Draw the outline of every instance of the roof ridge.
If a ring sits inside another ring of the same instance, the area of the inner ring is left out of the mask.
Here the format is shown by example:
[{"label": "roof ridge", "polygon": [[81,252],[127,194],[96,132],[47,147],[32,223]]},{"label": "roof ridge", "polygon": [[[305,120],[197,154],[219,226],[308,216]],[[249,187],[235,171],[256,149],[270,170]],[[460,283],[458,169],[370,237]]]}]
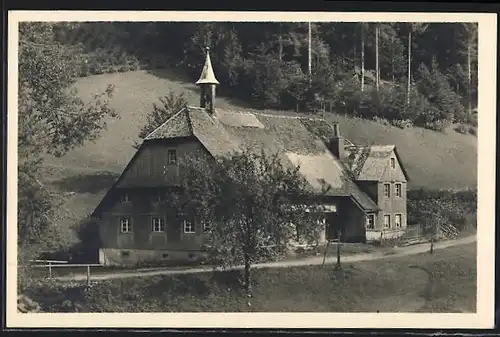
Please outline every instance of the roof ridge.
[{"label": "roof ridge", "polygon": [[253,114],[262,116],[271,117],[287,118],[292,119],[302,119],[319,120],[326,121],[326,119],[324,118],[315,117],[301,116],[292,116],[273,114],[269,114],[257,112]]},{"label": "roof ridge", "polygon": [[[215,115],[217,112],[217,110],[227,113],[232,114],[250,114],[269,117],[274,117],[294,119],[304,119],[315,120],[326,121],[330,123],[338,123],[337,121],[333,122],[327,121],[326,118],[322,117],[300,116],[290,116],[277,114],[273,114],[261,112],[258,110],[253,109],[245,108],[238,112],[234,112],[227,109],[220,108],[216,108]],[[202,110],[205,108],[203,108],[196,106],[187,106],[187,108],[192,109]]]}]

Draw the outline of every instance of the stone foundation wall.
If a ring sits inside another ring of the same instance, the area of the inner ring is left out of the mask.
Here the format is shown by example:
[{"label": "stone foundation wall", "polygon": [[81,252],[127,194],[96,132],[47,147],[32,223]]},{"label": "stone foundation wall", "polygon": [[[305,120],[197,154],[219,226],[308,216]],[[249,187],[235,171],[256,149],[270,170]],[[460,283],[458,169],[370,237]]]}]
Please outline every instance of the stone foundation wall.
[{"label": "stone foundation wall", "polygon": [[106,248],[99,250],[99,263],[108,266],[116,265],[114,266],[122,265],[132,266],[139,263],[158,262],[164,261],[177,262],[193,262],[200,261],[206,258],[206,253],[202,251],[176,250],[149,250],[127,249],[116,249]]}]

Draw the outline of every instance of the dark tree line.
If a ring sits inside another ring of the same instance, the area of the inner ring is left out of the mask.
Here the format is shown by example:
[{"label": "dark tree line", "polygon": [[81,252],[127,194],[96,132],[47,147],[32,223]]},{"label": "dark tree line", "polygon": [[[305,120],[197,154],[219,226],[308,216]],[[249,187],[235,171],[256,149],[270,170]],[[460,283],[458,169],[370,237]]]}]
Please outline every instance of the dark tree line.
[{"label": "dark tree line", "polygon": [[[477,98],[477,24],[465,23],[311,23],[311,39],[309,43],[308,22],[266,22],[262,23],[230,22],[124,23],[102,22],[98,23],[58,24],[54,30],[57,40],[65,44],[79,47],[86,58],[81,75],[138,69],[143,67],[158,68],[181,68],[193,81],[197,79],[203,59],[205,46],[210,46],[212,61],[221,86],[222,92],[249,102],[258,107],[311,111],[328,110],[381,120],[398,126],[417,125],[438,130],[453,122],[475,125]],[[311,46],[311,76],[308,67],[309,45]]]}]

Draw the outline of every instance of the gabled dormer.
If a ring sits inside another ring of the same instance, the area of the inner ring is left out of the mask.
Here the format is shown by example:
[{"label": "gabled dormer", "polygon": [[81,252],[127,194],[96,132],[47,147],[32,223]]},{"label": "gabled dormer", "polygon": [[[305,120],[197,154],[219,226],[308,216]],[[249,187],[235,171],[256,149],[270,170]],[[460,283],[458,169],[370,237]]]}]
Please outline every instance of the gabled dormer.
[{"label": "gabled dormer", "polygon": [[409,178],[395,146],[393,145],[375,145],[365,146],[349,145],[345,147],[346,155],[344,161],[353,174],[354,179],[358,181],[397,181],[408,182]]}]

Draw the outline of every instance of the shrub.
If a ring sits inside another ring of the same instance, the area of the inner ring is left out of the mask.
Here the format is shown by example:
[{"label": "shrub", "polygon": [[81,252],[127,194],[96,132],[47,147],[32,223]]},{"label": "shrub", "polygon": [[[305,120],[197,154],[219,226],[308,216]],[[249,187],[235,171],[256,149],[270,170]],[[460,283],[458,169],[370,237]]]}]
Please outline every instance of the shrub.
[{"label": "shrub", "polygon": [[430,121],[425,123],[424,126],[425,128],[441,132],[443,131],[449,126],[450,122],[446,120],[437,120],[433,121]]},{"label": "shrub", "polygon": [[474,126],[470,126],[468,131],[469,133],[470,134],[474,136],[477,136],[477,130]]},{"label": "shrub", "polygon": [[127,65],[122,65],[118,67],[118,72],[125,72],[130,71],[130,67]]},{"label": "shrub", "polygon": [[409,119],[396,119],[391,121],[391,124],[396,127],[403,129],[409,128],[413,126],[413,122]]},{"label": "shrub", "polygon": [[127,64],[130,70],[133,71],[138,70],[142,68],[142,66],[139,60],[134,56],[128,60]]},{"label": "shrub", "polygon": [[382,124],[386,126],[389,126],[393,123],[387,119],[383,117],[374,116],[372,119],[378,123]]},{"label": "shrub", "polygon": [[[477,191],[473,190],[457,191],[417,189],[408,191],[408,223],[418,223],[423,224],[430,223],[433,213],[438,214],[447,222],[457,227],[460,231],[468,228],[471,226],[475,227],[477,208]],[[429,212],[432,208],[433,212]]]},{"label": "shrub", "polygon": [[453,129],[457,132],[463,134],[465,134],[469,132],[469,127],[464,124],[460,124],[458,125]]},{"label": "shrub", "polygon": [[466,123],[474,127],[477,127],[478,125],[478,115],[477,113],[473,113],[471,114],[467,114],[466,121]]}]

